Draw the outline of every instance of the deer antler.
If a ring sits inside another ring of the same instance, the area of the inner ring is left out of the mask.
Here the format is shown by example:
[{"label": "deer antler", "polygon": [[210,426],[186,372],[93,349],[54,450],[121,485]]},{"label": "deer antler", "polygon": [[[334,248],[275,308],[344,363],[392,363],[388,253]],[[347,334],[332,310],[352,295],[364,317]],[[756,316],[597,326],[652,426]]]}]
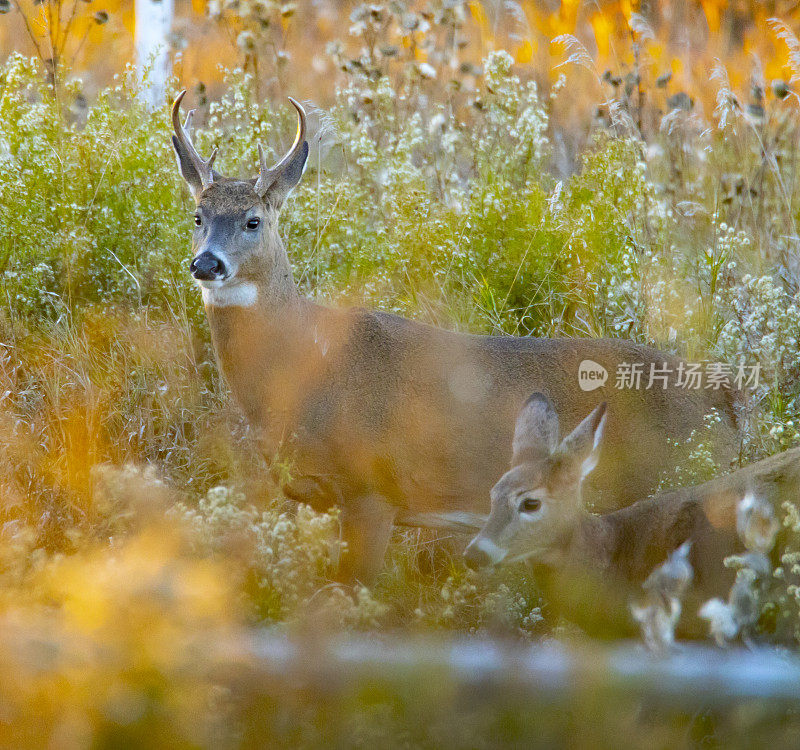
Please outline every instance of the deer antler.
[{"label": "deer antler", "polygon": [[193,109],[188,113],[184,127],[180,122],[180,105],[186,93],[185,89],[177,95],[172,108],[172,123],[179,146],[184,152],[199,176],[203,190],[213,182],[213,173],[212,166],[217,154],[217,147],[213,150],[208,160],[204,160],[198,153],[194,147],[187,132],[193,115]]},{"label": "deer antler", "polygon": [[298,126],[294,143],[284,157],[271,168],[267,168],[262,146],[258,145],[259,159],[259,176],[254,186],[254,190],[259,196],[263,197],[289,162],[293,159],[305,141],[306,131],[306,114],[304,108],[293,97],[288,98],[297,111],[298,117]]}]

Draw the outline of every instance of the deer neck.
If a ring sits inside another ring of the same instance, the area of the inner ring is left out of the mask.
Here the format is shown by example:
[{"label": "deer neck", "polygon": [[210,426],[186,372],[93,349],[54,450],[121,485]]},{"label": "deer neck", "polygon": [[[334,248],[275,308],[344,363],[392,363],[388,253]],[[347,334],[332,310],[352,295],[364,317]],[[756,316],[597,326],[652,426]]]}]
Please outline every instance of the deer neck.
[{"label": "deer neck", "polygon": [[317,328],[318,307],[299,294],[288,259],[282,248],[269,270],[260,272],[247,269],[240,280],[221,289],[203,289],[203,298],[216,355],[222,372],[235,397],[253,424],[261,427],[268,419],[268,412],[281,408],[293,395],[286,390],[297,384],[293,373],[301,363],[305,370],[317,363],[318,355],[314,350],[314,336],[309,334]]},{"label": "deer neck", "polygon": [[280,238],[276,236],[276,242],[280,251],[275,253],[274,261],[271,265],[269,271],[254,275],[254,286],[258,293],[258,303],[266,313],[281,316],[288,314],[302,314],[306,307],[306,300],[301,297],[294,279],[291,265]]},{"label": "deer neck", "polygon": [[613,526],[606,517],[590,513],[581,504],[581,508],[566,526],[562,534],[553,540],[547,552],[536,556],[538,561],[551,568],[560,570],[573,568],[590,567],[602,569],[607,568],[613,558],[616,533]]},{"label": "deer neck", "polygon": [[592,566],[598,569],[605,569],[610,566],[613,558],[615,541],[615,530],[613,524],[604,516],[583,511],[580,517],[570,540],[568,556],[571,560]]}]

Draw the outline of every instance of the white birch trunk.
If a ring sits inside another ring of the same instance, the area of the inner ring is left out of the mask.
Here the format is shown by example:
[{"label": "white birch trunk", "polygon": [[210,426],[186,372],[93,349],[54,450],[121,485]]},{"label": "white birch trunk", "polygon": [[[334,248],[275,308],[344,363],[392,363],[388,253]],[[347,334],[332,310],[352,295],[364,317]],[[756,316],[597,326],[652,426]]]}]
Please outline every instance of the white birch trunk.
[{"label": "white birch trunk", "polygon": [[174,0],[135,0],[135,36],[134,40],[137,72],[139,79],[143,84],[140,95],[148,106],[153,109],[163,106],[167,80],[171,72],[171,58],[169,52],[169,35],[171,30],[174,12]]}]

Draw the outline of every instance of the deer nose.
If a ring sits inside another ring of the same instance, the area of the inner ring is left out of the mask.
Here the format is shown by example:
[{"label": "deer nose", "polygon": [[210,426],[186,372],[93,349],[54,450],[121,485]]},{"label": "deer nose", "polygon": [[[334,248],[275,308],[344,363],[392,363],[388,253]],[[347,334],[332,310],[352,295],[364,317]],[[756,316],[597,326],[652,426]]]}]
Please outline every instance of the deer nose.
[{"label": "deer nose", "polygon": [[217,280],[224,276],[224,266],[221,260],[211,252],[205,251],[194,257],[190,264],[190,271],[193,277],[198,280]]},{"label": "deer nose", "polygon": [[465,561],[468,567],[473,570],[478,570],[486,567],[492,564],[492,558],[481,548],[473,540],[467,547],[464,552]]}]

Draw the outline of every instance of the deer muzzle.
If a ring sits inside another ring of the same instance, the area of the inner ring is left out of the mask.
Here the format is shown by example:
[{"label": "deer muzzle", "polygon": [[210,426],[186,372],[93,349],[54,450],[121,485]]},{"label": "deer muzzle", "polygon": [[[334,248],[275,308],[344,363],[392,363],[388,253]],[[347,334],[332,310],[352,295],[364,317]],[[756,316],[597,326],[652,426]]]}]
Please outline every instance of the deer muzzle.
[{"label": "deer muzzle", "polygon": [[507,556],[507,551],[500,547],[488,538],[479,534],[469,543],[464,552],[465,562],[471,569],[476,570],[499,564]]},{"label": "deer muzzle", "polygon": [[193,277],[199,281],[214,281],[223,280],[227,274],[227,270],[224,263],[221,258],[209,251],[203,251],[193,258],[190,264],[190,271]]}]

